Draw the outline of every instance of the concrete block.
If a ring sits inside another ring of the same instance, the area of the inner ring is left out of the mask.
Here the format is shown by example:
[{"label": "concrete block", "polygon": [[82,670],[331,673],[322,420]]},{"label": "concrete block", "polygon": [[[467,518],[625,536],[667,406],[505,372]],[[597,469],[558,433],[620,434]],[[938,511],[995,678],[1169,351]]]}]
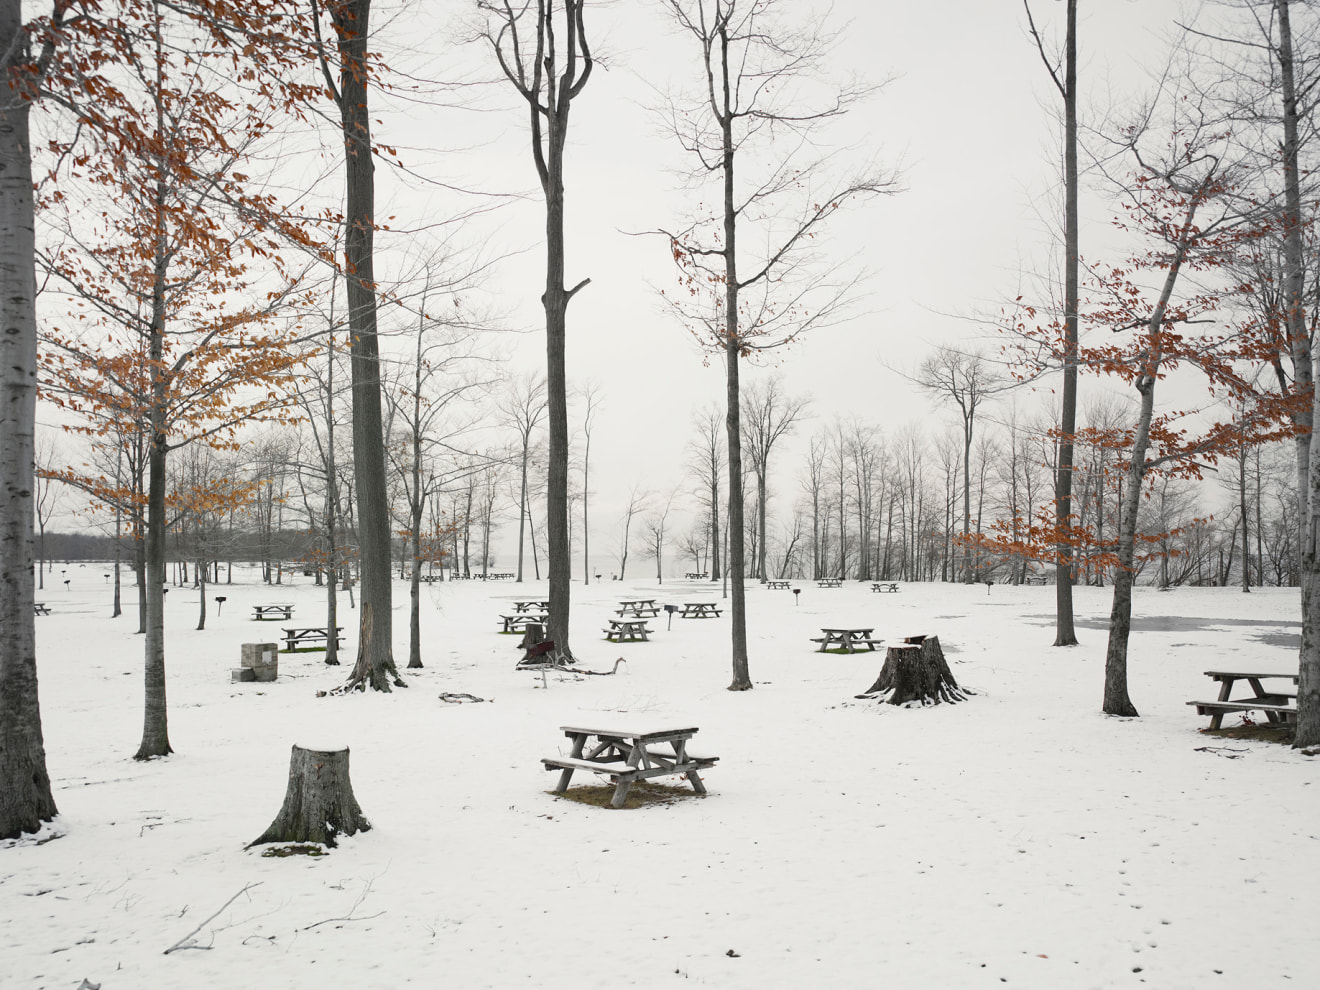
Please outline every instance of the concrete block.
[{"label": "concrete block", "polygon": [[276,681],[278,674],[278,643],[247,643],[241,645],[241,667],[252,672],[252,680],[263,682]]}]

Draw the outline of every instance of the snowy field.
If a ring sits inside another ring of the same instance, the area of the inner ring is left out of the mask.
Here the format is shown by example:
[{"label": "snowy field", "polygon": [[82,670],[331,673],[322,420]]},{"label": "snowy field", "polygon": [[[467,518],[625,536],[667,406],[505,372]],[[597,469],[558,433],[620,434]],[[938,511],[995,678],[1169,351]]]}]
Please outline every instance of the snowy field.
[{"label": "snowy field", "polygon": [[[53,615],[37,619],[45,742],[61,814],[54,829],[0,851],[0,985],[7,988],[141,988],[441,987],[1040,988],[1315,986],[1320,946],[1310,927],[1320,910],[1320,807],[1316,759],[1270,743],[1206,737],[1187,699],[1215,697],[1205,669],[1296,670],[1296,591],[1138,590],[1130,663],[1131,695],[1143,718],[1123,721],[1099,715],[1109,590],[1077,589],[1080,648],[1053,649],[1053,587],[913,585],[883,596],[854,583],[833,591],[800,581],[801,596],[748,587],[752,693],[729,693],[729,621],[652,620],[652,643],[606,644],[600,632],[617,599],[712,600],[711,585],[634,582],[574,587],[574,646],[583,666],[602,671],[626,657],[617,676],[555,679],[514,671],[517,637],[498,634],[498,617],[514,599],[544,597],[545,584],[436,584],[423,590],[424,671],[407,673],[411,688],[384,696],[316,697],[344,679],[314,652],[281,657],[278,683],[231,684],[242,643],[274,640],[282,622],[251,622],[253,603],[293,602],[298,625],[324,622],[323,592],[305,578],[275,590],[247,582],[208,588],[228,601],[196,632],[197,591],[175,588],[166,599],[171,758],[140,764],[131,759],[141,735],[142,645],[133,617],[111,620],[100,566],[71,567],[71,590],[45,590]],[[538,758],[566,751],[559,726],[581,720],[700,725],[694,748],[721,758],[704,776],[710,795],[617,812],[555,798]],[[268,826],[283,800],[292,743],[350,745],[354,792],[374,827],[322,857],[267,858],[243,847]],[[874,626],[878,637],[937,633],[957,679],[979,693],[964,704],[911,711],[854,699],[874,681],[883,654],[817,655],[808,638],[834,626]],[[406,588],[396,589],[395,657],[407,662]],[[246,886],[250,888],[192,936],[198,948],[165,953]],[[443,704],[441,692],[471,692],[487,704]]]}]

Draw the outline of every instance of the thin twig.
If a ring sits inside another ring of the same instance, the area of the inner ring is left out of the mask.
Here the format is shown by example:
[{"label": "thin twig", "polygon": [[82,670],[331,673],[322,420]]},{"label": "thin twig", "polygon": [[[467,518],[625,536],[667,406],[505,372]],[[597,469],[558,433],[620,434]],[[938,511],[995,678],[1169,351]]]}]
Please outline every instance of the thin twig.
[{"label": "thin twig", "polygon": [[261,882],[247,884],[227,901],[220,908],[172,946],[163,951],[165,955],[174,951],[184,949],[210,949],[212,946],[202,946],[188,941],[207,924],[220,914],[240,896],[256,886],[259,886]]},{"label": "thin twig", "polygon": [[378,917],[385,912],[381,911],[369,916],[358,918],[353,917],[354,913],[370,892],[375,878],[367,882],[347,914],[342,917],[325,919],[306,926],[302,930],[309,930],[323,924],[335,922],[344,922],[368,920]]}]

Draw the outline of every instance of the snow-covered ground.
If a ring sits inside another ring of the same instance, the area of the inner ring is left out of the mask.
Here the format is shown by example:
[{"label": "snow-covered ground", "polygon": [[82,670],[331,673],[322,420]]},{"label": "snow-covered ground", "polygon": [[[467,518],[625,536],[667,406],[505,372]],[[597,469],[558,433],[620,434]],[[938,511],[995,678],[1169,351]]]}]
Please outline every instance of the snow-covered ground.
[{"label": "snow-covered ground", "polygon": [[[39,619],[41,696],[48,758],[61,814],[53,830],[0,851],[0,986],[29,988],[302,987],[776,987],[1069,988],[1315,985],[1320,946],[1311,929],[1320,907],[1320,800],[1315,759],[1275,744],[1205,737],[1187,699],[1214,697],[1205,669],[1295,670],[1296,591],[1139,590],[1130,658],[1131,695],[1143,717],[1119,721],[1099,714],[1109,590],[1077,589],[1080,648],[1053,649],[1053,587],[911,585],[882,596],[855,582],[833,591],[800,581],[801,596],[748,587],[752,693],[729,693],[728,614],[716,621],[652,620],[652,643],[609,645],[599,633],[618,598],[644,596],[672,602],[717,598],[710,585],[617,582],[574,588],[574,647],[584,666],[603,671],[625,656],[617,676],[555,679],[514,671],[517,637],[497,634],[498,615],[516,598],[544,597],[545,584],[436,584],[424,590],[424,668],[391,695],[316,697],[341,682],[347,668],[326,669],[319,654],[282,655],[277,683],[231,684],[242,642],[270,641],[281,624],[251,622],[252,604],[291,601],[298,624],[323,623],[323,593],[307,579],[273,590],[253,580],[208,589],[228,601],[196,632],[197,592],[175,588],[166,601],[171,758],[134,763],[142,712],[141,639],[130,616],[111,621],[101,568],[73,566],[70,589],[44,592],[54,614]],[[565,751],[559,726],[580,720],[700,725],[693,748],[720,756],[705,797],[617,812],[555,798],[539,758]],[[283,799],[292,743],[350,745],[354,792],[374,826],[323,857],[266,858],[243,847],[269,825]],[[877,636],[937,633],[958,681],[979,693],[964,704],[909,711],[855,699],[878,673],[882,654],[820,655],[808,640],[826,625],[875,626]],[[396,588],[395,656],[406,662],[406,590]],[[440,692],[471,692],[487,704],[444,704]],[[164,953],[200,925],[193,949]]]}]

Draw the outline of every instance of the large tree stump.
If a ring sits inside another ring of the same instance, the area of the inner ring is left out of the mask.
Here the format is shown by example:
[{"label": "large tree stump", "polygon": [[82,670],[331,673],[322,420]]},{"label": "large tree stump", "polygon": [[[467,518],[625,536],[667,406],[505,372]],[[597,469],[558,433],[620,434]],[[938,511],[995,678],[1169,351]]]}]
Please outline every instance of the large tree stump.
[{"label": "large tree stump", "polygon": [[528,623],[524,629],[524,635],[517,647],[524,650],[524,655],[518,662],[517,667],[528,667],[540,669],[546,666],[560,667],[567,665],[555,647],[554,641],[544,639],[544,627],[538,623]]},{"label": "large tree stump", "polygon": [[370,830],[371,826],[354,797],[349,770],[349,751],[347,747],[337,750],[306,749],[295,744],[292,749],[288,785],[283,805],[275,819],[264,833],[249,845],[284,842],[317,842],[333,848],[336,844],[335,837]]},{"label": "large tree stump", "polygon": [[874,698],[893,705],[912,705],[929,706],[941,703],[954,703],[966,699],[972,692],[959,687],[946,661],[937,636],[910,636],[901,643],[887,647],[885,662],[875,683],[860,698]]}]

